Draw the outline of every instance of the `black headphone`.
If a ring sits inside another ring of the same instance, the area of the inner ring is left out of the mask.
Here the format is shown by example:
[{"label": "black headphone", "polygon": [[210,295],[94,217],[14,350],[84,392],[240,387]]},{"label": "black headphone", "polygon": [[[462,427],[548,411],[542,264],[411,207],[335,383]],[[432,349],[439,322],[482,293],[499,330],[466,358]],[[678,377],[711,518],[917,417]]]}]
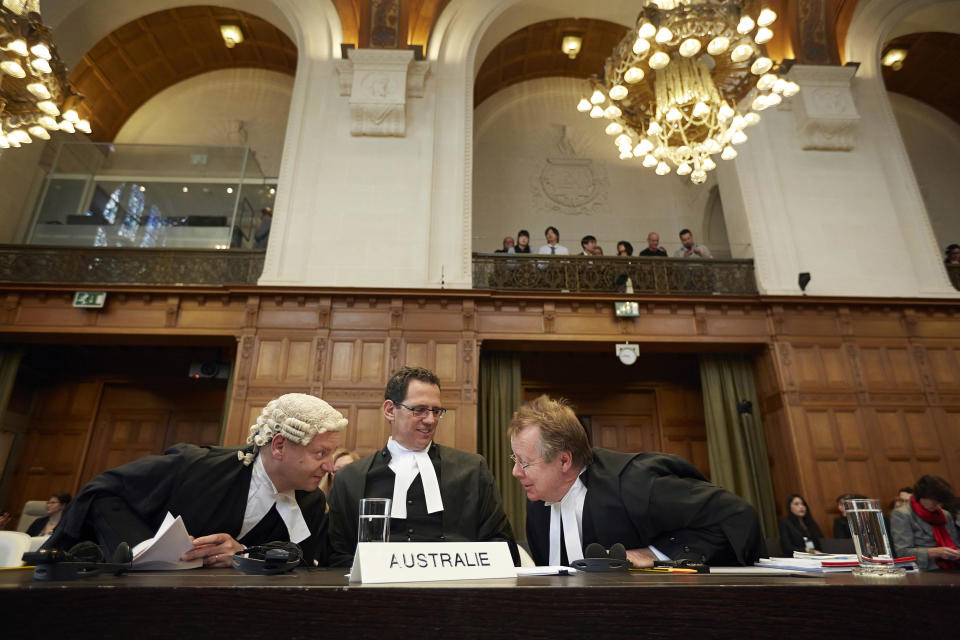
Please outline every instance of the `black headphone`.
[{"label": "black headphone", "polygon": [[277,541],[260,546],[250,547],[233,555],[232,566],[245,574],[262,575],[271,575],[290,571],[300,565],[303,559],[301,547],[293,542]]},{"label": "black headphone", "polygon": [[34,569],[34,579],[43,581],[58,580],[69,580],[99,575],[106,572],[118,576],[132,567],[132,552],[127,542],[121,542],[115,550],[110,562],[105,562],[103,552],[99,546],[91,542],[81,542],[71,548],[69,552],[54,549],[50,550],[44,549],[34,552],[24,553],[22,559],[28,565],[36,565]]}]

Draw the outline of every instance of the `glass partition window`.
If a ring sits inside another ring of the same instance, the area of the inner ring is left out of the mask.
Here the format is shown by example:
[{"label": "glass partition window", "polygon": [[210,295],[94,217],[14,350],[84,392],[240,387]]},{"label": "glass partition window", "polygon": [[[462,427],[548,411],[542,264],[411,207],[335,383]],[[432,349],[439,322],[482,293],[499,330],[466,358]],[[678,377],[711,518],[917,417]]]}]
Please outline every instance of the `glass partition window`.
[{"label": "glass partition window", "polygon": [[195,147],[152,145],[64,144],[59,150],[37,206],[29,244],[143,248],[251,248],[263,207],[271,207],[276,194],[275,181],[264,177],[253,154],[247,147]]}]

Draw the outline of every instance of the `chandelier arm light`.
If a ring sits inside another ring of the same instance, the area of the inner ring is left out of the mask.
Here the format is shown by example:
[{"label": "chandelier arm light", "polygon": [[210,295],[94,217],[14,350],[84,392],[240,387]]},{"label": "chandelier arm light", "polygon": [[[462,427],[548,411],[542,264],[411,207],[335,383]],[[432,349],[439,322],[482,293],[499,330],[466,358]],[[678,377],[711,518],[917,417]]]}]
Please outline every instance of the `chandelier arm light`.
[{"label": "chandelier arm light", "polygon": [[72,89],[67,78],[67,70],[54,45],[51,30],[41,21],[39,0],[3,0],[0,6],[0,148],[18,147],[35,139],[49,140],[51,131],[91,133],[89,120],[79,118],[77,110],[83,98]]},{"label": "chandelier arm light", "polygon": [[717,164],[711,157],[719,153],[722,159],[733,159],[737,155],[730,145],[747,141],[743,129],[760,121],[758,113],[799,92],[799,86],[778,76],[786,67],[767,58],[764,44],[774,36],[770,27],[777,15],[767,7],[754,17],[744,12],[744,0],[642,0],[635,27],[629,30],[605,62],[603,78],[593,78],[590,98],[580,100],[580,111],[587,112],[586,104],[594,105],[590,117],[606,117],[605,133],[614,136],[620,159],[642,159],[643,165],[664,176],[670,172],[670,164],[682,175],[689,175],[693,183],[702,183]]}]

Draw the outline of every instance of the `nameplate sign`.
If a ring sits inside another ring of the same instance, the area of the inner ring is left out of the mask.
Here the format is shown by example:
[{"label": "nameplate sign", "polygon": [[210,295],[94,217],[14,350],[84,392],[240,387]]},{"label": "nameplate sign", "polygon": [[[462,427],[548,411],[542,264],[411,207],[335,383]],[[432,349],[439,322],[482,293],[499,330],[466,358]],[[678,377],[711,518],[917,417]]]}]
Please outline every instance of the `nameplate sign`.
[{"label": "nameplate sign", "polygon": [[516,571],[507,542],[502,541],[492,542],[390,542],[358,543],[350,576],[350,582],[359,582],[364,584],[502,578],[516,578]]}]

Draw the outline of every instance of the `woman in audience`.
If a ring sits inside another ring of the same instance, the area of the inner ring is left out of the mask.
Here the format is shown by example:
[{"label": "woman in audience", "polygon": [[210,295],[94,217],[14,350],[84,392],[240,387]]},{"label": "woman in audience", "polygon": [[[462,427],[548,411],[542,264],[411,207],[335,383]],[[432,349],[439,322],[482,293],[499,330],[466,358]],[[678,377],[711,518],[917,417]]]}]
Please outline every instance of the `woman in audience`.
[{"label": "woman in audience", "polygon": [[31,536],[42,536],[49,535],[60,522],[61,515],[63,510],[70,501],[72,496],[68,493],[58,493],[51,496],[46,503],[46,511],[47,515],[34,521],[27,529],[27,534]]},{"label": "woman in audience", "polygon": [[522,229],[518,233],[515,247],[514,248],[514,253],[525,253],[529,254],[531,251],[529,242],[530,238],[528,230]]},{"label": "woman in audience", "polygon": [[817,552],[821,547],[822,531],[809,512],[808,504],[800,494],[793,494],[786,501],[787,515],[779,521],[779,527],[782,550],[788,552],[796,551]]},{"label": "woman in audience", "polygon": [[344,467],[360,459],[357,454],[344,448],[340,447],[335,450],[332,456],[334,467],[332,472],[328,473],[320,483],[319,488],[328,496],[333,485],[335,474]]},{"label": "woman in audience", "polygon": [[633,249],[632,244],[627,241],[620,241],[617,245],[617,255],[621,257],[628,257],[633,255]]},{"label": "woman in audience", "polygon": [[952,514],[945,512],[942,506],[955,504],[957,500],[949,483],[941,477],[933,475],[924,475],[916,483],[909,504],[897,508],[891,514],[892,543],[898,556],[915,556],[919,570],[960,570],[960,536]]},{"label": "woman in audience", "polygon": [[945,263],[948,264],[955,265],[960,264],[960,244],[950,244],[945,251]]}]

